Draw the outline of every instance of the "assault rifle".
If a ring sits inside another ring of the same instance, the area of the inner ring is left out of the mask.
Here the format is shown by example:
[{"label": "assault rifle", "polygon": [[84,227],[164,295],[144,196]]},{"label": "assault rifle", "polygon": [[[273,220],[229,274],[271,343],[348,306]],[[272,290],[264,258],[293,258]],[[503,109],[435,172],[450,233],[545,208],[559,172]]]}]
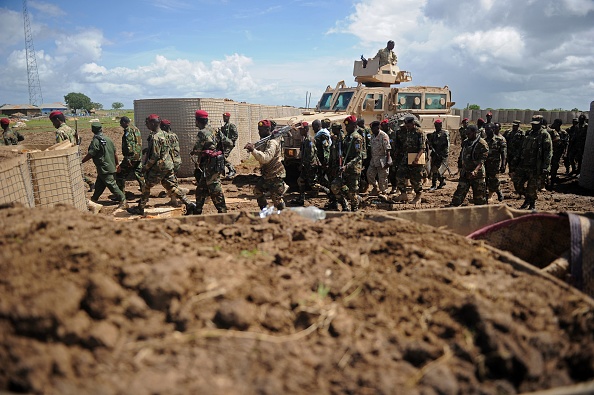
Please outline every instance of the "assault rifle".
[{"label": "assault rifle", "polygon": [[82,138],[79,136],[77,122],[78,121],[75,117],[75,134],[74,134],[76,145],[80,146],[82,141]]},{"label": "assault rifle", "polygon": [[274,130],[271,134],[266,137],[263,138],[254,143],[254,147],[257,148],[265,144],[270,140],[280,138],[285,136],[289,133],[292,128],[295,128],[300,126],[300,124],[297,124],[293,125],[287,125]]}]

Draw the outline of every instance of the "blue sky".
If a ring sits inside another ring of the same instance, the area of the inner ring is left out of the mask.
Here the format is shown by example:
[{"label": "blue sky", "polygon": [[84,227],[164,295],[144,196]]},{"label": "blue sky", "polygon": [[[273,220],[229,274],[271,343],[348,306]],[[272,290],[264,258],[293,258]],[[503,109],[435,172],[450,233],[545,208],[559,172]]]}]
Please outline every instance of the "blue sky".
[{"label": "blue sky", "polygon": [[[355,85],[352,75],[353,61],[363,54],[370,58],[390,39],[395,40],[400,69],[412,71],[414,85],[449,85],[459,109],[469,103],[491,108],[555,108],[587,110],[594,96],[594,0],[322,0],[248,1],[230,0],[145,0],[86,2],[28,0],[28,5],[44,103],[59,101],[69,92],[82,92],[108,109],[115,102],[123,102],[126,108],[132,108],[134,99],[173,97],[210,97],[264,104],[304,106],[307,91],[314,106],[326,87],[343,80],[349,85]],[[0,8],[0,103],[20,104],[29,103],[21,0],[1,0]]]}]

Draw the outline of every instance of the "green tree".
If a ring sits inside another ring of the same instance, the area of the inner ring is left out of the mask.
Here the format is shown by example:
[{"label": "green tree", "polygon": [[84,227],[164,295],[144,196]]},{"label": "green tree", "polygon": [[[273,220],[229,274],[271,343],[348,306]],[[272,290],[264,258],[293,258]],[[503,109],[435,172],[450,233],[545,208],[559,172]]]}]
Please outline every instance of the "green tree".
[{"label": "green tree", "polygon": [[93,102],[92,105],[95,110],[101,110],[103,109],[103,105],[101,103],[97,103]]},{"label": "green tree", "polygon": [[119,102],[114,102],[113,104],[112,102],[112,107],[114,110],[118,110],[124,107],[123,103]]},{"label": "green tree", "polygon": [[482,108],[477,104],[471,104],[469,105],[468,105],[467,109],[472,110],[479,110]]},{"label": "green tree", "polygon": [[543,108],[541,108],[537,111],[547,111],[547,109]]},{"label": "green tree", "polygon": [[574,108],[570,111],[575,112],[579,112],[579,109],[578,108]]},{"label": "green tree", "polygon": [[64,96],[65,102],[69,107],[70,109],[74,110],[83,109],[89,112],[93,107],[91,100],[89,97],[81,93],[76,93],[72,92]]}]

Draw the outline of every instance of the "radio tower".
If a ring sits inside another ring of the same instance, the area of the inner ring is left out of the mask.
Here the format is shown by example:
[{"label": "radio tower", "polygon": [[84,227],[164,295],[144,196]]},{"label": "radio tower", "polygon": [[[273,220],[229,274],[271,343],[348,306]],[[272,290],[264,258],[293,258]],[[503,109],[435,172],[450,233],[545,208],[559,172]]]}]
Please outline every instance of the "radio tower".
[{"label": "radio tower", "polygon": [[26,54],[29,96],[29,104],[36,106],[41,105],[43,101],[40,82],[39,78],[35,52],[33,44],[30,22],[27,7],[27,1],[23,0],[24,30],[25,34]]}]

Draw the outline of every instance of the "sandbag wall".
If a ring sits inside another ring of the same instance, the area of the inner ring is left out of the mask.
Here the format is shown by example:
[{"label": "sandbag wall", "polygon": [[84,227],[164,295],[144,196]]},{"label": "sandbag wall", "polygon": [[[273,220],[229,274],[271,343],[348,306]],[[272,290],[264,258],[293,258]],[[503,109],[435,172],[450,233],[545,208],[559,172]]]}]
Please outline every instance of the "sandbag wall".
[{"label": "sandbag wall", "polygon": [[471,123],[476,123],[478,118],[486,119],[486,113],[491,112],[493,116],[493,122],[506,123],[510,123],[515,120],[519,120],[524,124],[529,124],[533,115],[542,115],[550,124],[555,119],[559,118],[564,122],[562,123],[571,125],[573,118],[577,118],[582,112],[566,111],[543,111],[521,110],[479,110],[453,109],[452,112],[454,115],[458,115],[462,118],[468,118]]},{"label": "sandbag wall", "polygon": [[209,124],[216,129],[222,126],[222,113],[227,112],[231,114],[230,122],[237,126],[239,137],[229,159],[231,163],[238,164],[250,156],[243,148],[247,142],[253,142],[259,139],[257,128],[258,121],[262,119],[269,119],[297,115],[301,113],[299,108],[284,106],[269,106],[240,102],[224,99],[202,98],[168,98],[164,99],[143,99],[134,101],[134,122],[141,131],[143,142],[143,147],[147,148],[147,139],[149,132],[143,121],[151,114],[158,114],[161,118],[171,120],[171,128],[179,136],[182,164],[178,173],[179,177],[193,177],[194,167],[189,154],[193,147],[196,140],[197,130],[195,123],[195,111],[199,109],[207,111],[209,115]]},{"label": "sandbag wall", "polygon": [[82,175],[82,171],[78,147],[71,147],[62,149],[46,151],[40,151],[36,150],[24,153],[0,163],[0,204],[16,202],[22,203],[27,207],[53,206],[57,204],[66,204],[74,206],[78,210],[87,211],[85,191]]}]

